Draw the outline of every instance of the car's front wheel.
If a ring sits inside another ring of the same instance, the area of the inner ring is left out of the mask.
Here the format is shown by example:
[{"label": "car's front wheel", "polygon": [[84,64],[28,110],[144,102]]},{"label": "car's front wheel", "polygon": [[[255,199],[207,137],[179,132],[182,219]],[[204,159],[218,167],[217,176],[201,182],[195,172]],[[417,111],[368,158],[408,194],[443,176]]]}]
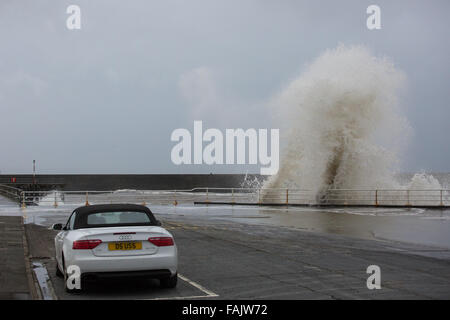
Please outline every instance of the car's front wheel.
[{"label": "car's front wheel", "polygon": [[160,283],[161,287],[166,288],[175,288],[177,284],[177,280],[178,278],[177,272],[175,275],[160,279]]}]

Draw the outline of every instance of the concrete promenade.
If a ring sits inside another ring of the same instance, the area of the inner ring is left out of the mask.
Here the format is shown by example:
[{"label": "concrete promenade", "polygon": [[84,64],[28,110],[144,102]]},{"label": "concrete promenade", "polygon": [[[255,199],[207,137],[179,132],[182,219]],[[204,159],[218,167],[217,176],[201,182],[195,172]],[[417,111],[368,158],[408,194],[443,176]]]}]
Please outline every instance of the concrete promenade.
[{"label": "concrete promenade", "polygon": [[25,257],[27,250],[24,246],[24,229],[22,221],[22,217],[12,216],[0,216],[0,299],[32,299],[33,295],[30,290],[29,271]]}]

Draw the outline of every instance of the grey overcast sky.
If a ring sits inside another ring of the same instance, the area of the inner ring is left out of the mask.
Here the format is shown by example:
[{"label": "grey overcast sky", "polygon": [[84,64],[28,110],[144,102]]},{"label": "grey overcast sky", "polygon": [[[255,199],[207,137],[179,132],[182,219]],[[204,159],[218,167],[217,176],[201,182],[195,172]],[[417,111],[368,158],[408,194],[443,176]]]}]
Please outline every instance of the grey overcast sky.
[{"label": "grey overcast sky", "polygon": [[[328,48],[334,48],[339,44],[367,45],[376,55],[387,56],[407,75],[407,90],[401,101],[407,107],[405,113],[414,131],[408,151],[402,155],[404,171],[450,171],[450,148],[448,142],[450,111],[450,70],[449,66],[450,1],[378,0],[335,1],[265,0],[192,0],[188,1],[160,0],[70,0],[1,0],[0,5],[0,144],[1,150],[0,173],[29,173],[32,167],[32,160],[36,158],[39,173],[194,173],[259,171],[252,167],[222,166],[174,166],[169,157],[174,143],[170,141],[171,132],[178,127],[192,130],[194,119],[203,120],[204,127],[227,128],[270,128],[273,124],[273,117],[265,106],[268,100],[302,72],[306,65]],[[382,29],[369,31],[366,26],[366,8],[372,4],[380,5]],[[66,9],[71,3],[81,7],[81,30],[67,30],[66,25]]]}]

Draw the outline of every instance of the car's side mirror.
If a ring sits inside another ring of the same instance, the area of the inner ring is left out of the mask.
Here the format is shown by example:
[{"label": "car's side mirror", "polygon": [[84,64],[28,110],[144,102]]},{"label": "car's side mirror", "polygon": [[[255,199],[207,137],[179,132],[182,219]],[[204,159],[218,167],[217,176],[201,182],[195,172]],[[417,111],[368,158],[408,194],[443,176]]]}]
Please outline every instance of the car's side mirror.
[{"label": "car's side mirror", "polygon": [[157,226],[162,226],[162,225],[161,221],[157,220],[156,223]]},{"label": "car's side mirror", "polygon": [[63,227],[61,223],[56,223],[58,224],[53,224],[52,227],[53,230],[62,230],[63,228]]}]

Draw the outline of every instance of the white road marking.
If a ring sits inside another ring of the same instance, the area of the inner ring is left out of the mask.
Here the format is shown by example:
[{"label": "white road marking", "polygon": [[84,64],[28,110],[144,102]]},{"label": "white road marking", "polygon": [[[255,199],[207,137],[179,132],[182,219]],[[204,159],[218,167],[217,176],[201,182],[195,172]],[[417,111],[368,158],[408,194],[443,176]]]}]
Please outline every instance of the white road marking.
[{"label": "white road marking", "polygon": [[180,274],[178,274],[178,277],[182,280],[188,283],[194,287],[205,293],[207,295],[191,296],[171,297],[166,297],[147,299],[150,300],[175,300],[188,299],[203,298],[218,297],[219,295],[205,288],[199,284],[195,282]]},{"label": "white road marking", "polygon": [[217,297],[218,295],[213,292],[209,290],[208,290],[199,284],[191,280],[180,274],[179,273],[178,277],[183,280],[187,282],[198,289],[205,293],[209,296],[212,296]]}]

